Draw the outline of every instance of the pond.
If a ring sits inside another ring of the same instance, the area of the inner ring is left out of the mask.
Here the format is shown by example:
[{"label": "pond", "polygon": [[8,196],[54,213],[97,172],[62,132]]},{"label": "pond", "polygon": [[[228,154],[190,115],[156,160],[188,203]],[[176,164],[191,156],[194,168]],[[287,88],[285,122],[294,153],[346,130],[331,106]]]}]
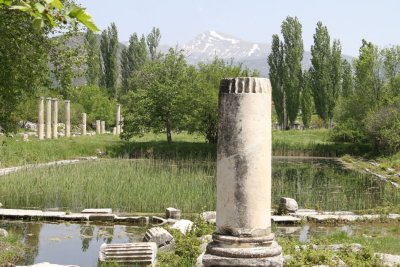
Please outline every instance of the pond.
[{"label": "pond", "polygon": [[[184,213],[197,213],[203,210],[215,210],[216,197],[215,178],[216,169],[215,162],[203,161],[119,160],[113,159],[82,163],[66,166],[55,166],[20,172],[1,177],[0,194],[0,202],[7,208],[20,208],[57,209],[71,211],[80,211],[85,208],[111,208],[116,212],[138,213],[163,212],[167,206],[179,207]],[[296,199],[301,209],[305,208],[334,211],[339,210],[362,210],[386,206],[389,204],[396,205],[400,203],[400,190],[370,175],[344,169],[335,159],[285,158],[275,158],[273,162],[272,197],[272,206],[276,209],[280,197],[291,197]]]},{"label": "pond", "polygon": [[23,261],[18,263],[22,265],[31,265],[35,263],[48,262],[55,264],[87,266],[97,266],[100,247],[103,243],[112,243],[141,242],[146,229],[134,226],[114,225],[77,224],[61,223],[48,223],[12,221],[0,221],[0,228],[4,228],[12,234],[16,234],[23,237],[23,242],[27,247],[26,257]]},{"label": "pond", "polygon": [[[28,265],[44,262],[49,262],[54,264],[71,265],[76,265],[84,267],[88,267],[97,266],[100,247],[103,243],[140,242],[145,234],[146,229],[141,227],[116,225],[75,224],[59,223],[8,221],[0,221],[0,228],[4,228],[12,234],[16,234],[23,237],[23,243],[27,246],[26,257],[17,264]],[[338,226],[331,226],[312,224],[307,224],[295,226],[274,226],[273,230],[277,237],[291,237],[292,240],[297,240],[301,242],[307,242],[314,238],[323,238],[333,234],[342,233],[350,237],[358,238],[357,242],[370,244],[370,240],[382,240],[381,243],[389,241],[395,242],[400,239],[400,232],[396,224],[380,223],[379,222],[372,224],[345,224]],[[400,254],[400,248],[398,244],[393,243],[386,248],[383,244],[378,246],[376,251],[396,254]]]}]

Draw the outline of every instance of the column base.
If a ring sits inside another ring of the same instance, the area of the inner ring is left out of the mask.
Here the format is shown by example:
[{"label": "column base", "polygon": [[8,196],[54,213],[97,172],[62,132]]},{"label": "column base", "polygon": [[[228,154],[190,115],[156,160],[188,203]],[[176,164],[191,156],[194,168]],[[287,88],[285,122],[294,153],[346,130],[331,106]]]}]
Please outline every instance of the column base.
[{"label": "column base", "polygon": [[203,257],[203,263],[205,267],[232,266],[248,266],[283,267],[283,262],[282,249],[274,239],[274,235],[273,234],[261,237],[247,237],[245,238],[213,234],[213,242],[209,243],[205,254]]}]

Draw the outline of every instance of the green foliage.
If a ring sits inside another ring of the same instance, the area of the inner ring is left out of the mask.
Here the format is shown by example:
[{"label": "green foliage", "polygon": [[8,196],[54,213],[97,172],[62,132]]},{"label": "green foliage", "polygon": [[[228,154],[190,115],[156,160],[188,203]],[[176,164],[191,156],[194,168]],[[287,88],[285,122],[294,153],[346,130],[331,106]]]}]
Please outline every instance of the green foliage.
[{"label": "green foliage", "polygon": [[199,238],[205,235],[212,234],[215,230],[215,226],[207,223],[197,215],[192,228],[185,236],[179,230],[173,229],[168,229],[174,237],[175,241],[175,252],[158,253],[157,257],[158,259],[157,266],[164,267],[186,266],[189,267],[194,266],[196,260],[200,254],[200,248],[201,242]]},{"label": "green foliage", "polygon": [[49,70],[48,65],[48,52],[50,44],[47,38],[45,28],[40,31],[35,31],[30,21],[29,15],[15,10],[10,10],[4,6],[0,8],[0,40],[0,107],[0,131],[9,132],[17,130],[19,116],[16,108],[22,99],[29,97],[40,86],[48,84],[49,80],[48,74]]},{"label": "green foliage", "polygon": [[100,47],[103,65],[103,70],[101,80],[101,85],[107,89],[110,97],[117,98],[117,84],[119,73],[119,62],[118,55],[119,47],[117,27],[116,27],[115,23],[111,23],[107,30],[104,30],[101,35]]},{"label": "green foliage", "polygon": [[146,62],[147,58],[147,48],[146,41],[144,35],[139,39],[136,33],[131,35],[128,48],[123,48],[121,55],[121,68],[122,88],[126,94],[130,90],[135,90],[139,86],[134,83],[138,78],[135,76],[140,75],[140,71],[143,67]]},{"label": "green foliage", "polygon": [[194,80],[195,84],[191,85],[197,89],[191,91],[192,93],[191,99],[194,101],[193,107],[195,111],[193,114],[193,118],[191,130],[203,134],[209,143],[215,144],[217,142],[218,118],[217,119],[218,111],[218,95],[220,82],[222,78],[230,77],[255,76],[256,73],[248,73],[245,75],[246,70],[242,68],[242,65],[234,65],[232,60],[230,63],[216,57],[211,63],[207,64],[203,63],[199,63],[197,73],[193,73],[197,70],[192,69],[191,77],[197,77]]},{"label": "green foliage", "polygon": [[190,86],[191,78],[188,74],[188,68],[182,51],[178,51],[170,49],[168,53],[155,60],[147,62],[143,68],[141,74],[137,76],[136,84],[140,85],[135,91],[128,94],[126,99],[127,103],[126,108],[122,111],[124,112],[125,126],[123,134],[124,138],[129,138],[135,135],[140,135],[147,131],[152,130],[156,132],[161,132],[166,130],[168,144],[172,141],[171,132],[178,129],[183,130],[190,105]]},{"label": "green foliage", "polygon": [[85,11],[85,9],[77,5],[71,1],[49,0],[44,1],[14,0],[0,0],[0,8],[20,11],[30,15],[32,20],[32,24],[35,30],[39,31],[45,27],[56,27],[70,23],[70,24],[75,25],[81,23],[91,30],[94,31],[98,31],[98,29],[92,20],[91,16]]},{"label": "green foliage", "polygon": [[[397,67],[400,63],[400,56],[397,56],[397,47],[387,48],[381,51],[371,43],[363,40],[360,50],[359,58],[354,61],[355,71],[355,89],[353,93],[349,93],[345,90],[336,111],[337,125],[333,130],[332,140],[348,141],[356,143],[369,143],[373,144],[377,152],[384,153],[394,153],[398,152],[400,148],[398,135],[399,131],[399,107],[398,100],[399,92],[397,82],[400,77],[400,73]],[[351,72],[348,65],[345,72]]]},{"label": "green foliage", "polygon": [[15,264],[24,257],[24,246],[21,241],[20,237],[15,235],[9,235],[8,237],[4,238],[0,238],[0,266],[7,266],[10,264]]},{"label": "green foliage", "polygon": [[342,72],[341,55],[341,49],[340,42],[335,39],[331,48],[330,43],[330,37],[326,26],[323,26],[322,22],[318,22],[317,25],[316,32],[314,35],[314,44],[311,48],[312,59],[311,60],[312,66],[310,70],[312,87],[316,111],[320,118],[326,122],[329,120],[329,126],[332,127],[333,112],[337,102],[341,87]]},{"label": "green foliage", "polygon": [[92,85],[99,86],[100,84],[101,73],[100,50],[98,41],[97,37],[92,31],[88,29],[86,32],[85,37],[85,47],[87,55],[86,63],[87,67],[86,72],[86,77],[87,83],[88,85]]},{"label": "green foliage", "polygon": [[342,76],[342,87],[341,96],[345,98],[350,96],[353,92],[354,91],[353,72],[351,64],[346,60],[343,60],[342,63],[342,71],[343,69]]},{"label": "green foliage", "polygon": [[275,34],[272,37],[272,43],[271,52],[268,57],[269,71],[269,78],[271,83],[272,89],[272,97],[274,104],[279,123],[282,129],[287,129],[288,127],[287,123],[288,123],[286,103],[286,92],[283,86],[283,81],[285,72],[284,57],[284,52],[283,43],[279,40],[279,36]]},{"label": "green foliage", "polygon": [[302,76],[301,62],[303,57],[304,47],[303,49],[302,31],[302,27],[297,17],[295,18],[288,16],[281,26],[281,31],[283,38],[283,47],[285,68],[283,81],[286,99],[286,105],[288,117],[292,126],[295,122],[298,114],[300,103],[300,95]]},{"label": "green foliage", "polygon": [[304,127],[305,128],[309,128],[311,120],[313,110],[312,95],[311,83],[310,74],[309,72],[304,72],[303,76],[302,87],[301,100],[302,120]]},{"label": "green foliage", "polygon": [[[82,86],[80,87],[71,88],[68,92],[68,96],[72,103],[80,105],[83,108],[77,108],[81,111],[87,113],[87,125],[94,125],[96,120],[105,120],[108,125],[112,125],[115,124],[115,114],[116,100],[110,100],[106,91],[98,86]],[[81,118],[81,114],[78,116],[73,116],[76,118]],[[72,106],[70,110],[74,110],[74,106]]]},{"label": "green foliage", "polygon": [[394,104],[386,106],[382,108],[375,112],[371,112],[366,119],[366,130],[368,135],[375,141],[375,145],[378,151],[385,153],[394,153],[400,151],[400,97]]},{"label": "green foliage", "polygon": [[83,69],[86,62],[86,51],[83,45],[79,44],[76,40],[81,34],[76,31],[72,30],[64,34],[53,38],[51,40],[52,43],[50,51],[50,61],[52,65],[51,71],[54,76],[55,80],[55,85],[61,95],[66,96],[68,89],[72,87],[74,80],[85,75]]},{"label": "green foliage", "polygon": [[150,55],[150,59],[154,61],[157,57],[157,48],[159,44],[161,38],[161,34],[159,28],[153,27],[152,30],[147,36],[146,40]]}]

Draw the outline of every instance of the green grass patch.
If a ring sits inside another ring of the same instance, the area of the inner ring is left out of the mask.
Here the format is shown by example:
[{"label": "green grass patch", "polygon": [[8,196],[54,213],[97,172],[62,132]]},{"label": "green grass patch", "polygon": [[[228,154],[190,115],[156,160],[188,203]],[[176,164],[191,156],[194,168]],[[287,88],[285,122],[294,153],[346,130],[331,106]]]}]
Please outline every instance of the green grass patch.
[{"label": "green grass patch", "polygon": [[24,246],[21,242],[20,238],[18,236],[14,235],[9,235],[8,237],[2,238],[0,236],[0,266],[7,266],[7,264],[13,264],[18,263],[16,262],[24,257]]},{"label": "green grass patch", "polygon": [[56,160],[71,159],[82,156],[91,156],[96,155],[96,150],[99,149],[104,152],[109,147],[121,145],[122,141],[117,137],[109,135],[104,135],[100,136],[90,136],[80,137],[62,138],[55,140],[44,140],[40,141],[35,138],[28,142],[23,142],[18,139],[12,138],[0,137],[0,168],[4,167],[47,162]]}]

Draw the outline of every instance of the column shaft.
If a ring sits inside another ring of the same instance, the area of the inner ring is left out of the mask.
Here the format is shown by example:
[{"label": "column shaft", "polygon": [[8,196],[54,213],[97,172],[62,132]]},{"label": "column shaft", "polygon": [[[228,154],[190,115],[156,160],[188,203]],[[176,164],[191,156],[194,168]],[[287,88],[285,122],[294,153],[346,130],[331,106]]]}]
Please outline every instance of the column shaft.
[{"label": "column shaft", "polygon": [[42,97],[39,98],[38,113],[38,125],[37,123],[38,136],[39,140],[43,140],[44,138],[44,98]]}]

